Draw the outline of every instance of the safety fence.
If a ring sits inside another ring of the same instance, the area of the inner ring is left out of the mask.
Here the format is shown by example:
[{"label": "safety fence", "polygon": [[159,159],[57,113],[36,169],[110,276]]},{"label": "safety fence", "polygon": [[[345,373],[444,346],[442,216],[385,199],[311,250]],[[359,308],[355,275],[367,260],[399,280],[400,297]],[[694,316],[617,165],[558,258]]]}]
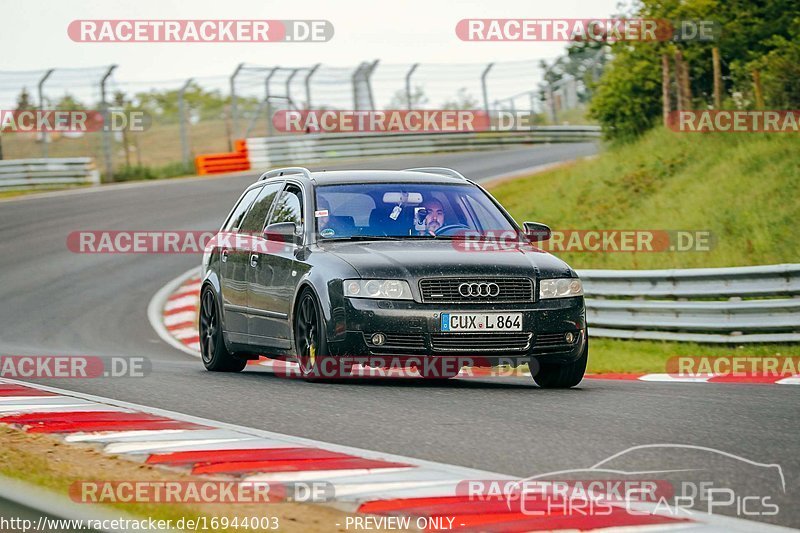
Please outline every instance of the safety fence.
[{"label": "safety fence", "polygon": [[783,264],[767,266],[673,270],[579,270],[586,294],[587,316],[591,337],[685,341],[709,343],[755,343],[800,342],[800,264]]},{"label": "safety fence", "polygon": [[30,159],[6,160],[0,161],[0,189],[28,188],[33,186],[96,184],[100,184],[100,174],[96,167],[93,159],[88,157],[81,157],[77,158],[52,158]]},{"label": "safety fence", "polygon": [[[527,131],[505,131],[434,133],[364,133],[348,134],[330,133],[250,138],[236,141],[237,151],[225,154],[211,154],[198,156],[195,161],[198,173],[203,174],[249,169],[264,170],[274,165],[297,163],[313,163],[325,160],[443,152],[487,150],[541,143],[574,142],[590,141],[600,137],[600,128],[595,126],[541,126]],[[245,168],[245,158],[249,165]]]}]

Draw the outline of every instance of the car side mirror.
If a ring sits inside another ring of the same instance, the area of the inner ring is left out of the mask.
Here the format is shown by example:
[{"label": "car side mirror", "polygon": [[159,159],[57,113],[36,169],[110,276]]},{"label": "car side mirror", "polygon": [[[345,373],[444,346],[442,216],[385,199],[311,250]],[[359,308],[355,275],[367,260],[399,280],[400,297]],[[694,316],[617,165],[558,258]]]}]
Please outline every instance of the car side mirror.
[{"label": "car side mirror", "polygon": [[526,221],[523,226],[526,236],[532,241],[537,242],[548,241],[551,237],[551,230],[549,226],[539,223]]},{"label": "car side mirror", "polygon": [[268,240],[274,241],[297,244],[300,240],[301,235],[298,235],[298,225],[294,222],[280,222],[276,223],[270,224],[264,229],[264,238]]}]

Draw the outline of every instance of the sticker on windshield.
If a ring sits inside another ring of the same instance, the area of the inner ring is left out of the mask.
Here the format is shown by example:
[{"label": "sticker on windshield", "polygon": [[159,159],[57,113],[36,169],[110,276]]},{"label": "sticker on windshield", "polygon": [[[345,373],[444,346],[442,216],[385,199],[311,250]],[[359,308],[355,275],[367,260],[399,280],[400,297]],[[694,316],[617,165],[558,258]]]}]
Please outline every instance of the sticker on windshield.
[{"label": "sticker on windshield", "polygon": [[323,229],[319,234],[323,237],[329,238],[327,237],[332,237],[336,234],[334,230],[330,228],[325,228],[327,229]]},{"label": "sticker on windshield", "polygon": [[329,212],[326,208],[326,210],[319,210],[315,211],[315,216],[316,218],[325,217],[329,216]]}]

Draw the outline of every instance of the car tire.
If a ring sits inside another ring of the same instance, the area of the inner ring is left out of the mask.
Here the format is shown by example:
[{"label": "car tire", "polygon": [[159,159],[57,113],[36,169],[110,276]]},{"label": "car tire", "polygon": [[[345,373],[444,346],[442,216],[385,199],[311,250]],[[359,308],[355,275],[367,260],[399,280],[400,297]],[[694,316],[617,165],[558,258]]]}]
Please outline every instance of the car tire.
[{"label": "car tire", "polygon": [[336,375],[327,376],[329,366],[325,364],[330,355],[328,351],[324,320],[317,299],[312,290],[305,288],[298,298],[293,327],[294,331],[295,351],[299,368],[300,376],[307,381],[318,381],[329,380]]},{"label": "car tire", "polygon": [[239,358],[228,351],[224,342],[220,318],[214,290],[210,286],[206,286],[202,292],[199,319],[199,329],[201,356],[204,365],[207,370],[217,372],[240,372],[246,367],[247,361]]},{"label": "car tire", "polygon": [[531,365],[531,371],[534,381],[542,388],[550,389],[569,388],[576,386],[581,382],[584,376],[588,359],[588,342],[581,356],[573,362],[556,364],[554,363],[539,363],[537,372],[534,365]]}]

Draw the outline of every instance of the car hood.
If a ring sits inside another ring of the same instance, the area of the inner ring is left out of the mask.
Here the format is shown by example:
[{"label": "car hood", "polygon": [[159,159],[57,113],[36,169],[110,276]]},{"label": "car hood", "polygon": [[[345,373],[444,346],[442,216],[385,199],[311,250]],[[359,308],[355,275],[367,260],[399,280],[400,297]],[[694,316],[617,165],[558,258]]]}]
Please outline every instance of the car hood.
[{"label": "car hood", "polygon": [[455,241],[443,240],[439,241],[384,241],[324,243],[325,249],[353,266],[362,278],[385,279],[416,279],[426,277],[455,276],[493,276],[556,277],[572,277],[576,275],[566,263],[548,253],[540,251],[532,247],[502,251],[467,251]]}]

